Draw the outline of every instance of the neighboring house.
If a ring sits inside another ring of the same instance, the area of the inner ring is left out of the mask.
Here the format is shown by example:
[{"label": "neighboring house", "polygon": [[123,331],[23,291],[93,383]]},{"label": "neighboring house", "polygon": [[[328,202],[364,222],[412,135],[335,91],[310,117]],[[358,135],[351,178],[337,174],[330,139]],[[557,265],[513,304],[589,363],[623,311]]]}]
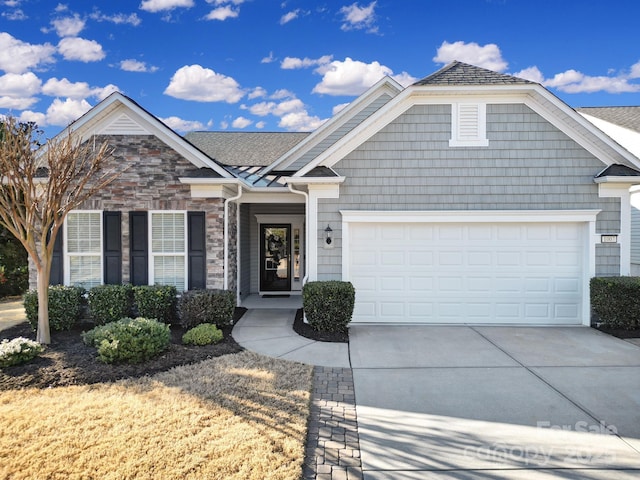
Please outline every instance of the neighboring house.
[{"label": "neighboring house", "polygon": [[640,184],[640,161],[539,84],[456,62],[406,88],[386,77],[311,134],[196,132],[182,138],[130,99],[116,92],[68,127],[86,140],[108,140],[115,148],[115,161],[129,165],[127,173],[67,219],[54,278],[66,284],[96,285],[104,282],[169,283],[181,290],[206,287],[235,289],[240,303],[250,294],[299,294],[305,281],[337,279],[353,281],[356,291],[355,323],[464,323],[566,325],[590,323],[589,280],[594,275],[627,275],[630,271],[629,187]]},{"label": "neighboring house", "polygon": [[[640,106],[618,106],[616,107],[593,107],[577,108],[578,112],[629,151],[640,158]],[[632,187],[631,193],[631,275],[640,276],[640,187]]]}]

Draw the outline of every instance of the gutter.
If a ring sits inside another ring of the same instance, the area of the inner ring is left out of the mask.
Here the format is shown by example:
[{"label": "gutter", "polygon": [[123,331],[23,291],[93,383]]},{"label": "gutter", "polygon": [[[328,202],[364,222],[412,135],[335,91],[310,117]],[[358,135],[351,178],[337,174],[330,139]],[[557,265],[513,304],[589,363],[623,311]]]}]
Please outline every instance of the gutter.
[{"label": "gutter", "polygon": [[238,192],[236,196],[226,199],[224,203],[224,248],[223,287],[224,291],[228,289],[228,277],[229,255],[229,243],[228,232],[229,228],[228,223],[229,223],[228,214],[229,202],[237,200],[241,197],[243,193],[242,188],[242,184],[238,184]]},{"label": "gutter", "polygon": [[302,280],[302,284],[303,286],[307,283],[308,279],[308,274],[309,270],[308,265],[308,256],[307,251],[309,247],[309,235],[310,227],[307,221],[308,217],[309,203],[309,197],[308,193],[303,191],[294,189],[292,184],[287,183],[288,188],[290,192],[296,194],[304,196],[305,200],[305,244],[304,259],[305,275]]}]

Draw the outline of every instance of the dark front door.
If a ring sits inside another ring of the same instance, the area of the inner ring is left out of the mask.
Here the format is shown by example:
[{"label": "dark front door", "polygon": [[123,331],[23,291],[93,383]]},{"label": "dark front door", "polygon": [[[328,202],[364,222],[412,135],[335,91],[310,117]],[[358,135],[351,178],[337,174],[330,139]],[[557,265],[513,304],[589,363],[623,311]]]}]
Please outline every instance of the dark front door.
[{"label": "dark front door", "polygon": [[275,291],[291,291],[291,270],[290,259],[291,255],[290,248],[291,225],[287,224],[261,224],[261,248],[260,257],[261,261],[260,272],[260,291],[264,292]]}]

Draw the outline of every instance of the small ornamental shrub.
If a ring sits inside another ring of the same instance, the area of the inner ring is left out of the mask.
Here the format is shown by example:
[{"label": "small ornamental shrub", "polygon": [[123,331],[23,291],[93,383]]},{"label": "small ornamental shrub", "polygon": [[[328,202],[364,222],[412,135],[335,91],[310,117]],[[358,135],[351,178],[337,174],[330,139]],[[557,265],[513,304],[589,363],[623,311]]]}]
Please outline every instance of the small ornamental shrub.
[{"label": "small ornamental shrub", "polygon": [[600,320],[606,327],[632,330],[640,327],[640,277],[595,277],[590,280],[590,293],[592,309],[599,316]]},{"label": "small ornamental shrub", "polygon": [[207,323],[203,323],[187,331],[182,338],[182,343],[190,345],[199,345],[199,346],[217,343],[223,339],[223,332],[216,327],[215,325]]},{"label": "small ornamental shrub", "polygon": [[218,326],[231,325],[236,306],[236,297],[235,292],[226,290],[197,290],[185,292],[178,302],[178,310],[180,318],[180,324],[186,329],[205,323],[210,323]]},{"label": "small ornamental shrub", "polygon": [[45,349],[42,345],[34,341],[22,337],[18,337],[10,341],[5,339],[0,342],[0,368],[17,365],[28,362],[40,354]]},{"label": "small ornamental shrub", "polygon": [[157,319],[159,321],[169,324],[174,321],[176,314],[176,301],[177,291],[175,286],[169,286],[156,285],[152,286],[137,286],[133,287],[134,297],[134,302],[137,312],[140,317]]},{"label": "small ornamental shrub", "polygon": [[349,323],[352,317],[355,301],[355,290],[351,282],[333,281],[316,281],[305,284],[303,288],[303,307],[305,315],[310,325],[317,331],[332,332],[347,332]]},{"label": "small ornamental shrub", "polygon": [[[56,285],[48,288],[48,305],[49,323],[51,330],[55,331],[70,330],[78,321],[82,312],[83,297],[85,290],[80,287],[75,287]],[[33,290],[26,293],[24,297],[24,305],[27,318],[33,330],[37,330],[38,318],[38,304],[37,291]]]},{"label": "small ornamental shrub", "polygon": [[100,326],[82,334],[84,343],[97,348],[98,358],[105,363],[139,363],[147,360],[167,349],[170,341],[170,331],[169,326],[152,319],[138,317],[134,319],[126,318]]},{"label": "small ornamental shrub", "polygon": [[99,285],[90,290],[88,296],[88,301],[89,313],[96,325],[101,325],[116,321],[122,318],[130,316],[133,302],[133,289],[131,285]]}]

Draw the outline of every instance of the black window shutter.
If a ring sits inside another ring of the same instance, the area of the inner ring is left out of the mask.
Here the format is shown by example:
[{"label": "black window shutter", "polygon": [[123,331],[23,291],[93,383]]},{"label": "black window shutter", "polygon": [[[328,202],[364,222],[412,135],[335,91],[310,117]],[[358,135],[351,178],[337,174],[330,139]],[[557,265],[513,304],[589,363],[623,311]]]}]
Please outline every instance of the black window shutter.
[{"label": "black window shutter", "polygon": [[122,257],[121,212],[115,212],[103,211],[103,228],[104,284],[122,284]]},{"label": "black window shutter", "polygon": [[147,212],[137,212],[129,212],[130,226],[130,281],[132,285],[148,285],[148,217]]},{"label": "black window shutter", "polygon": [[188,232],[188,290],[206,289],[206,257],[205,212],[187,212]]},{"label": "black window shutter", "polygon": [[57,233],[53,251],[52,259],[49,282],[50,285],[61,285],[64,283],[63,268],[63,228],[60,228]]}]

